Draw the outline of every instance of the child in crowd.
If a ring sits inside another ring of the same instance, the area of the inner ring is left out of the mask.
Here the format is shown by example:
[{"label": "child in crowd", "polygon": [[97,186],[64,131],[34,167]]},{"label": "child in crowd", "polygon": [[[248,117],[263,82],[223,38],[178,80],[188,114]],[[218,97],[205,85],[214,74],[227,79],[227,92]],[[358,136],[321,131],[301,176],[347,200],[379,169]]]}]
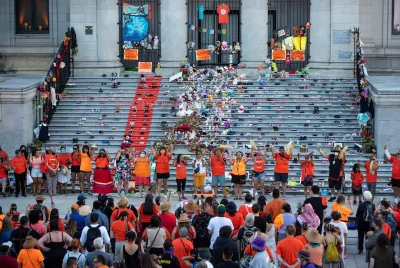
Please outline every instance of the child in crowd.
[{"label": "child in crowd", "polygon": [[364,177],[363,174],[360,169],[360,165],[357,163],[355,164],[354,164],[352,172],[351,171],[352,189],[354,198],[353,203],[354,205],[357,204],[356,198],[358,195],[359,204],[363,203],[362,202],[361,198],[362,194],[362,182]]},{"label": "child in crowd", "polygon": [[298,153],[298,158],[302,168],[301,179],[301,183],[304,187],[304,194],[306,199],[309,197],[307,196],[311,197],[311,188],[313,185],[314,173],[314,169],[313,154],[311,151],[311,153],[305,156],[305,161],[301,161],[300,158],[300,153]]}]

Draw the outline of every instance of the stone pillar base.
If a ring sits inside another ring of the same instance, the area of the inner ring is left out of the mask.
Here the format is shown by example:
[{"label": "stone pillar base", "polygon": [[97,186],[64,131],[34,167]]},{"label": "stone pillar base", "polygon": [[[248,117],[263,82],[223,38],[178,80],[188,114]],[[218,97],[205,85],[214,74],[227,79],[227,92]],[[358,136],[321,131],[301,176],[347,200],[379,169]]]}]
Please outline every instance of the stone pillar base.
[{"label": "stone pillar base", "polygon": [[180,67],[165,67],[167,68],[161,67],[163,68],[157,68],[155,69],[155,73],[156,75],[160,75],[164,78],[167,78],[179,72],[180,72]]},{"label": "stone pillar base", "polygon": [[309,77],[314,78],[337,78],[341,77],[346,78],[354,78],[353,66],[353,62],[349,63],[343,63],[321,62],[314,62],[310,61],[310,62],[307,66],[311,68],[308,72]]}]

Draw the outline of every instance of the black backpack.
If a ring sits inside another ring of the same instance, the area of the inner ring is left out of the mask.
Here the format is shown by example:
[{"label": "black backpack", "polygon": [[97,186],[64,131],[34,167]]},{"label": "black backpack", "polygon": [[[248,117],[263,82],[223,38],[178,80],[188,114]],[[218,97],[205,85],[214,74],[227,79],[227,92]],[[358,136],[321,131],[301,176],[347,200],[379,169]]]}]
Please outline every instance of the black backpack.
[{"label": "black backpack", "polygon": [[89,226],[89,228],[87,232],[87,238],[84,246],[88,252],[93,252],[95,249],[93,245],[94,240],[99,237],[101,237],[100,225],[99,225],[95,227]]},{"label": "black backpack", "polygon": [[43,220],[43,212],[45,215],[45,221],[47,222],[49,219],[49,213],[48,215],[46,206],[44,206],[40,204],[36,204],[34,205],[32,210],[36,211],[39,215],[39,219],[42,220]]}]

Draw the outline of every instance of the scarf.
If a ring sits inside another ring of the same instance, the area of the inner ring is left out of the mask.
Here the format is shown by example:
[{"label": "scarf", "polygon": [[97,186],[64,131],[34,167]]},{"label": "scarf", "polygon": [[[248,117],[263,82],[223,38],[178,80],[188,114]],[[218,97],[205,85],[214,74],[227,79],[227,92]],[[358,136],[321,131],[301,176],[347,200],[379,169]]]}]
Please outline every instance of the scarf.
[{"label": "scarf", "polygon": [[315,213],[313,208],[311,204],[307,204],[304,206],[304,210],[303,212],[297,219],[301,225],[304,221],[305,222],[308,224],[308,230],[310,231],[318,228],[320,223],[320,219],[319,218]]}]

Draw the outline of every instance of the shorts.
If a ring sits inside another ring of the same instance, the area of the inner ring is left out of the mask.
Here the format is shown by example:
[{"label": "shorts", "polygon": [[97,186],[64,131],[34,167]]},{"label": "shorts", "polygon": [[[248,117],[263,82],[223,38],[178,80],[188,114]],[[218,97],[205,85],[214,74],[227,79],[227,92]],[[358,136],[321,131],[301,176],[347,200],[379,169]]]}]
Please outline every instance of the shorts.
[{"label": "shorts", "polygon": [[0,184],[7,183],[7,179],[9,178],[1,178],[0,180]]},{"label": "shorts", "polygon": [[231,182],[235,184],[239,184],[244,185],[246,182],[246,175],[236,175],[232,174],[232,176],[231,174],[232,178]]},{"label": "shorts", "polygon": [[362,193],[362,188],[359,189],[359,190],[352,188],[353,195],[356,196],[360,196]]},{"label": "shorts", "polygon": [[375,195],[376,189],[376,182],[367,182],[366,185],[367,183],[367,187],[369,191],[370,191],[372,195]]},{"label": "shorts", "polygon": [[391,183],[392,187],[395,187],[400,188],[400,179],[397,179],[391,178]]},{"label": "shorts", "polygon": [[196,173],[198,174],[193,174],[194,181],[193,183],[194,187],[204,187],[205,183],[205,179],[206,175],[205,173],[199,174],[201,173]]},{"label": "shorts", "polygon": [[219,185],[220,186],[225,186],[226,182],[225,177],[225,175],[215,176],[213,174],[212,179],[212,186],[215,187]]},{"label": "shorts", "polygon": [[135,180],[135,184],[140,185],[145,185],[149,186],[150,184],[150,177],[136,177]]},{"label": "shorts", "polygon": [[265,180],[265,172],[257,172],[253,171],[253,177],[254,179]]},{"label": "shorts", "polygon": [[184,179],[176,179],[177,186],[177,190],[178,192],[185,191],[186,182],[186,178]]},{"label": "shorts", "polygon": [[170,177],[170,173],[168,172],[166,173],[156,173],[156,178],[159,179],[168,179]]},{"label": "shorts", "polygon": [[336,260],[338,261],[329,262],[326,260],[325,255],[324,253],[323,259],[323,263],[328,265],[329,264],[336,264],[340,263],[340,259]]},{"label": "shorts", "polygon": [[313,181],[307,181],[305,180],[300,183],[304,186],[313,186]]},{"label": "shorts", "polygon": [[274,172],[274,176],[275,182],[279,182],[286,183],[288,182],[288,173],[280,173]]},{"label": "shorts", "polygon": [[342,182],[342,177],[340,177],[339,180],[333,180],[330,178],[328,179],[329,187],[330,189],[335,188],[335,190],[339,190],[337,191],[341,190]]},{"label": "shorts", "polygon": [[71,166],[71,173],[79,173],[80,171],[80,166]]},{"label": "shorts", "polygon": [[41,168],[32,168],[31,173],[32,174],[30,174],[32,178],[38,178],[43,176],[43,174],[40,169]]}]

